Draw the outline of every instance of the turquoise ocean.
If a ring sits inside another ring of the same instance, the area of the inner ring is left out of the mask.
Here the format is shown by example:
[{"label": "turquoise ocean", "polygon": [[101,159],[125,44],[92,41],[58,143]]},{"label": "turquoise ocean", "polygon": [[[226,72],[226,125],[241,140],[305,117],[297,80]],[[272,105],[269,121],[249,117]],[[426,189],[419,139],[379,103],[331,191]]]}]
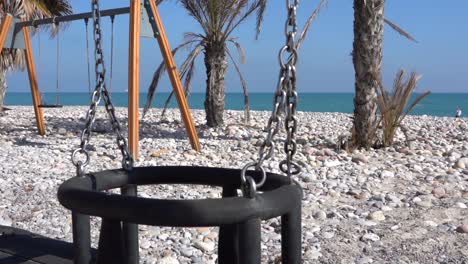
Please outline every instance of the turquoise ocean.
[{"label": "turquoise ocean", "polygon": [[[352,113],[353,109],[353,93],[304,93],[300,95],[298,110],[312,112],[333,112]],[[468,94],[460,93],[435,93],[428,96],[417,106],[413,110],[410,114],[419,115],[448,116],[453,116],[457,107],[460,107],[464,112],[468,114]],[[272,110],[273,94],[269,93],[251,93],[249,96],[251,110]],[[68,92],[60,94],[60,104],[67,106],[89,105],[89,93],[78,93]],[[6,106],[21,105],[23,106],[32,105],[31,93],[7,92],[6,99]],[[226,96],[226,109],[239,110],[243,110],[243,95],[239,93],[228,93]],[[204,93],[195,93],[190,95],[189,100],[190,109],[203,109]],[[127,93],[112,93],[112,100],[116,106],[127,107]],[[153,107],[162,107],[169,93],[158,93],[153,101]],[[55,103],[55,93],[44,93],[46,103]],[[143,107],[145,103],[147,94],[142,92],[140,95],[140,106]],[[171,107],[178,107],[174,97],[171,102]]]}]

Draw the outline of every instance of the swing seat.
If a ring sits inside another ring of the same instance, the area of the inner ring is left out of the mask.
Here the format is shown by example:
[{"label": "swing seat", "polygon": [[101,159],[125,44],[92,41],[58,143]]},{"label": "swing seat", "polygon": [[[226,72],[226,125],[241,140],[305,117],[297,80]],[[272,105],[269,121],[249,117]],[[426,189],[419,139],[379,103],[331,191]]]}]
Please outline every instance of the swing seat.
[{"label": "swing seat", "polygon": [[40,104],[39,107],[42,108],[63,108],[63,105],[57,104]]},{"label": "swing seat", "polygon": [[[302,192],[300,186],[290,183],[287,177],[267,172],[266,181],[253,198],[238,197],[237,191],[240,187],[240,170],[223,168],[162,166],[160,167],[136,167],[130,172],[123,170],[109,170],[89,174],[85,177],[75,177],[66,181],[59,187],[58,198],[61,204],[72,211],[74,215],[98,216],[103,219],[97,258],[104,263],[123,263],[124,255],[136,253],[126,252],[124,245],[129,238],[123,237],[123,224],[128,223],[173,227],[197,227],[216,226],[220,227],[218,254],[220,263],[259,264],[261,255],[261,220],[282,216],[282,255],[283,263],[297,264],[301,263],[301,206]],[[217,199],[184,200],[154,199],[106,193],[102,191],[129,186],[148,185],[153,184],[186,184],[215,186],[223,188],[223,198]],[[89,233],[82,232],[73,234],[77,241],[88,241]],[[252,171],[248,173],[257,181],[262,177],[261,172]],[[87,229],[89,222],[81,223],[73,229]],[[83,254],[90,250],[90,245],[86,245],[78,250]],[[109,248],[124,248],[123,252],[117,252]]]}]

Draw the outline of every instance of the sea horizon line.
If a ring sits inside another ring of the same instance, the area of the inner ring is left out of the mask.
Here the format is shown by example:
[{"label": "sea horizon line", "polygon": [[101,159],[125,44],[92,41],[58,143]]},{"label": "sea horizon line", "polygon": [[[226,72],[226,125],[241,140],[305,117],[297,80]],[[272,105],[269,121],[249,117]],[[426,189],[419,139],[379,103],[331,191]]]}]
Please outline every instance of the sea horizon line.
[{"label": "sea horizon line", "polygon": [[[335,91],[328,91],[330,92],[322,91],[308,91],[306,92],[298,92],[301,94],[355,94],[355,92]],[[443,92],[433,92],[431,91],[432,94],[468,94],[468,92],[445,91]],[[86,91],[60,91],[59,93],[65,94],[70,93],[75,93],[86,94],[90,92]],[[273,91],[251,91],[253,92],[249,92],[249,94],[271,94],[275,92]],[[7,90],[7,94],[10,93],[32,93],[29,91],[14,91],[8,92]],[[115,93],[122,94],[129,93],[126,91],[110,91],[111,93]],[[54,94],[58,92],[54,91],[44,91],[43,93],[50,94]],[[226,92],[226,94],[244,94],[241,92]],[[158,92],[155,94],[161,93],[168,94],[172,92],[170,91],[160,91],[162,92]],[[425,92],[423,91],[415,91],[412,93],[416,94],[420,94]],[[206,92],[192,92],[189,94],[203,94]],[[139,92],[139,94],[146,94],[149,92]]]}]

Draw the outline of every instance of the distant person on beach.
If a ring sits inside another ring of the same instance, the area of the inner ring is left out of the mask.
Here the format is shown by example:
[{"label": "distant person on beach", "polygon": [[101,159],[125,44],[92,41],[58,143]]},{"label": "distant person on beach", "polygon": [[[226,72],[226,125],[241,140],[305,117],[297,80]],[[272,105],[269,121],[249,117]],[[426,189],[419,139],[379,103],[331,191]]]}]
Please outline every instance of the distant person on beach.
[{"label": "distant person on beach", "polygon": [[460,118],[462,114],[462,110],[458,107],[457,107],[455,115],[455,118]]}]

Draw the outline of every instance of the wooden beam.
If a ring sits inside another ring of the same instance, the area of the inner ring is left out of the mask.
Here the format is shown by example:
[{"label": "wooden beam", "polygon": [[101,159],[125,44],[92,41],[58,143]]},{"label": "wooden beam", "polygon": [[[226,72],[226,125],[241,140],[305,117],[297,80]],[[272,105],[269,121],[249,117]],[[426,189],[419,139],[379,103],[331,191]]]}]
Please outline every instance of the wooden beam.
[{"label": "wooden beam", "polygon": [[171,50],[162,22],[157,6],[155,1],[149,1],[150,3],[151,9],[155,18],[157,26],[159,33],[157,38],[166,67],[174,90],[185,127],[187,131],[192,148],[197,151],[201,150],[199,139],[195,127],[188,105],[176,66]]},{"label": "wooden beam", "polygon": [[26,26],[21,30],[23,31],[25,46],[25,55],[30,85],[31,93],[32,93],[33,105],[35,113],[36,122],[39,134],[44,135],[46,134],[44,120],[42,110],[39,106],[41,102],[38,86],[36,71],[34,63],[31,42],[28,28]]},{"label": "wooden beam", "polygon": [[[90,12],[85,12],[87,13],[82,13],[53,17],[41,19],[25,21],[20,22],[16,24],[16,28],[21,27],[39,26],[44,25],[58,23],[69,22],[86,19],[92,19],[94,13]],[[100,13],[101,18],[111,16],[124,15],[129,13],[129,7],[124,7],[120,8],[110,9],[105,10],[101,10]]]},{"label": "wooden beam", "polygon": [[135,160],[138,160],[139,150],[139,77],[140,69],[139,71],[140,53],[140,27],[141,7],[140,0],[130,0],[130,24],[129,29],[130,33],[129,40],[129,50],[128,89],[128,132],[129,150]]}]

